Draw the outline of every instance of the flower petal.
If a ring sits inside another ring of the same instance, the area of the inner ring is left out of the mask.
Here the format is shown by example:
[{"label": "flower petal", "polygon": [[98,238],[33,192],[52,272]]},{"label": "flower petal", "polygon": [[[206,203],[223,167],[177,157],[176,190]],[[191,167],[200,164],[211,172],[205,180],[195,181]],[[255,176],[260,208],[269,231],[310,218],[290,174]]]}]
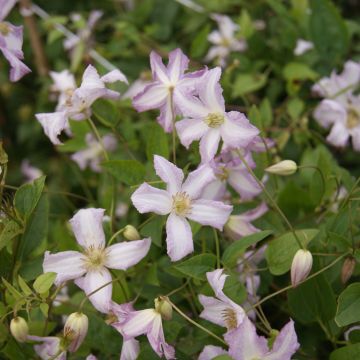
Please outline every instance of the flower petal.
[{"label": "flower petal", "polygon": [[156,52],[152,51],[150,54],[150,64],[152,72],[153,78],[154,80],[158,80],[163,83],[169,83],[168,71],[167,70],[162,61],[162,58]]},{"label": "flower petal", "polygon": [[194,171],[190,172],[182,187],[182,191],[186,192],[192,199],[196,199],[199,197],[205,186],[216,179],[214,172],[210,165],[205,164],[200,166]]},{"label": "flower petal", "polygon": [[340,103],[334,100],[326,99],[321,101],[319,105],[316,108],[313,114],[314,118],[316,119],[319,124],[325,128],[329,128],[333,124],[340,122],[344,124],[346,123],[347,113],[345,107]]},{"label": "flower petal", "polygon": [[191,212],[186,216],[190,219],[203,225],[208,225],[216,228],[222,230],[224,225],[227,221],[232,211],[233,207],[225,204],[219,201],[208,200],[204,199],[194,200],[192,203]]},{"label": "flower petal", "polygon": [[137,359],[140,352],[140,346],[139,342],[135,339],[130,339],[128,340],[124,340],[123,343],[120,356],[120,360],[132,360]]},{"label": "flower petal", "polygon": [[180,78],[188,67],[189,59],[184,54],[181,49],[177,48],[169,53],[168,73],[169,73],[170,78],[171,82],[175,84]]},{"label": "flower petal", "polygon": [[194,247],[193,242],[191,228],[189,224],[186,219],[175,214],[171,213],[167,220],[166,227],[167,239],[166,237],[167,248],[167,252],[172,261],[177,261],[181,259],[194,251]]},{"label": "flower petal", "polygon": [[[112,278],[110,272],[104,267],[98,270],[89,271],[81,281],[75,281],[76,285],[83,289],[93,306],[99,311],[103,313],[108,313],[110,309],[111,304],[112,290],[112,284],[111,282]],[[98,289],[109,282],[109,284],[101,289],[95,292],[94,291]],[[93,291],[93,294],[89,296]]]},{"label": "flower petal", "polygon": [[222,327],[226,327],[225,319],[224,319],[223,315],[230,306],[226,303],[213,297],[209,297],[204,295],[199,295],[199,300],[202,305],[205,309],[200,313],[200,317],[209,321]]},{"label": "flower petal", "polygon": [[69,127],[68,120],[67,116],[65,112],[57,112],[53,113],[41,113],[35,115],[37,119],[43,127],[45,133],[53,144],[56,145],[62,144],[58,138],[58,137],[62,131]]},{"label": "flower petal", "polygon": [[10,12],[15,5],[17,1],[18,0],[0,0],[0,21],[4,20],[5,18]]},{"label": "flower petal", "polygon": [[84,266],[84,255],[79,252],[75,251],[67,251],[61,252],[54,254],[50,254],[50,252],[46,251],[44,256],[43,269],[44,273],[49,272],[54,272],[57,274],[55,284],[58,285],[66,281],[76,279],[81,277],[85,274],[86,270]]},{"label": "flower petal", "polygon": [[198,360],[211,360],[221,355],[226,355],[227,353],[225,350],[220,347],[211,345],[206,345],[203,350],[200,354],[198,358]]},{"label": "flower petal", "polygon": [[[18,54],[6,48],[2,47],[0,48],[2,52],[4,56],[8,61],[11,67],[10,72],[10,79],[13,83],[19,80],[25,75],[30,72],[31,72],[30,68],[24,64],[21,60],[23,56],[17,56]],[[22,55],[22,50],[21,53]]]},{"label": "flower petal", "polygon": [[79,210],[69,221],[77,241],[82,247],[86,249],[90,247],[101,248],[105,248],[105,236],[103,228],[103,219],[105,210],[103,209],[88,208]]},{"label": "flower petal", "polygon": [[212,129],[208,128],[208,130],[201,139],[200,142],[200,149],[201,159],[203,163],[207,163],[211,161],[215,156],[218,149],[219,144],[220,140],[220,133],[219,129]]},{"label": "flower petal", "polygon": [[173,109],[174,103],[173,105],[172,97],[167,95],[166,102],[161,106],[160,110],[160,114],[157,118],[157,120],[162,127],[163,127],[164,131],[168,133],[172,131],[175,120],[175,112]]},{"label": "flower petal", "polygon": [[189,94],[184,93],[183,91],[179,91],[175,90],[174,93],[174,102],[179,110],[183,116],[190,117],[196,119],[202,119],[206,117],[210,112],[208,108],[196,97]]},{"label": "flower petal", "polygon": [[127,318],[121,327],[121,333],[123,334],[125,341],[143,334],[146,334],[155,318],[161,315],[154,310],[156,309],[144,309],[146,310],[135,311],[127,316]]},{"label": "flower petal", "polygon": [[140,213],[153,212],[160,215],[165,215],[170,213],[172,205],[172,200],[170,195],[167,191],[153,187],[147,184],[148,183],[144,183],[132,194],[131,199],[133,204]]},{"label": "flower petal", "polygon": [[113,83],[119,81],[124,82],[128,84],[128,81],[125,75],[118,69],[115,69],[113,70],[101,77],[101,80],[105,83]]},{"label": "flower petal", "polygon": [[204,121],[196,119],[183,119],[183,120],[176,122],[175,125],[178,135],[182,144],[187,148],[188,148],[190,144],[194,141],[198,140],[204,135],[208,128]]},{"label": "flower petal", "polygon": [[154,166],[156,173],[167,185],[167,190],[170,194],[174,194],[180,191],[181,185],[183,181],[184,175],[183,171],[175,165],[167,160],[163,157],[158,155],[154,155]]},{"label": "flower petal", "polygon": [[258,184],[251,174],[248,173],[246,169],[244,170],[233,170],[229,172],[228,182],[236,191],[240,196],[242,200],[249,200],[260,194],[262,191],[261,187]]},{"label": "flower petal", "polygon": [[327,136],[326,140],[331,144],[337,147],[345,147],[347,144],[350,136],[349,131],[346,126],[339,122],[334,124],[329,135]]},{"label": "flower petal", "polygon": [[142,112],[147,110],[161,108],[159,107],[163,106],[169,94],[168,90],[163,84],[155,82],[157,83],[152,83],[145,86],[145,88],[135,96],[134,96],[132,104],[138,112]]},{"label": "flower petal", "polygon": [[127,242],[122,242],[111,246],[106,249],[107,255],[105,265],[106,267],[114,269],[125,270],[141,261],[147,254],[150,248],[151,244],[151,238],[145,238],[145,239]]},{"label": "flower petal", "polygon": [[221,201],[225,198],[227,190],[226,187],[226,182],[219,179],[216,179],[207,185],[203,190],[201,194],[201,198],[204,199],[212,200],[217,201]]}]

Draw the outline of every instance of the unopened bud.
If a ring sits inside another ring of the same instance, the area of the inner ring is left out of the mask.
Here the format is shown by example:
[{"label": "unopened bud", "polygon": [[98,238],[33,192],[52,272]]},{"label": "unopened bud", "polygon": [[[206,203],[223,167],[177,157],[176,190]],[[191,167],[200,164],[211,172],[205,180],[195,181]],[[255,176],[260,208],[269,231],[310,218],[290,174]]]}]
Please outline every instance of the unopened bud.
[{"label": "unopened bud", "polygon": [[344,285],[348,280],[349,280],[353,273],[356,265],[356,260],[352,257],[347,257],[344,262],[341,273],[341,280]]},{"label": "unopened bud", "polygon": [[172,307],[170,303],[168,302],[166,297],[159,297],[155,299],[155,310],[159,313],[160,313],[162,318],[165,320],[171,320],[172,318]]},{"label": "unopened bud", "polygon": [[313,261],[312,255],[310,251],[302,249],[299,249],[296,253],[293,259],[291,269],[291,280],[293,287],[295,287],[301,282],[305,279],[306,279],[311,270]]},{"label": "unopened bud", "polygon": [[17,316],[11,320],[10,327],[10,329],[11,333],[16,340],[21,343],[26,341],[29,331],[28,325],[24,318]]},{"label": "unopened bud", "polygon": [[278,163],[271,166],[265,169],[266,172],[278,175],[285,176],[291,175],[295,173],[298,169],[297,165],[294,161],[290,160],[283,160]]},{"label": "unopened bud", "polygon": [[87,333],[88,329],[88,318],[85,314],[78,312],[73,313],[68,317],[64,326],[64,337],[67,342],[69,342],[68,349],[71,352],[75,352],[79,348],[85,337]]},{"label": "unopened bud", "polygon": [[130,241],[137,240],[141,239],[140,235],[135,227],[131,225],[126,225],[124,229],[123,236],[128,240],[132,240]]}]

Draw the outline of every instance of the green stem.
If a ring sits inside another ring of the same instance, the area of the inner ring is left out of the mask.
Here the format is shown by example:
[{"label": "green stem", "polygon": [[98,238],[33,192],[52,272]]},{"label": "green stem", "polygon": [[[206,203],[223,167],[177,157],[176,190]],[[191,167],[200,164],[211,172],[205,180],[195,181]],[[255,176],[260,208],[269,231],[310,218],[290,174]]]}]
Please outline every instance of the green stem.
[{"label": "green stem", "polygon": [[220,269],[221,265],[220,260],[220,247],[219,240],[218,236],[217,231],[214,227],[213,229],[215,241],[216,251],[217,264],[217,268]]},{"label": "green stem", "polygon": [[125,229],[126,228],[123,228],[119,230],[114,234],[113,235],[110,239],[107,245],[108,246],[110,246],[117,236],[121,234]]},{"label": "green stem", "polygon": [[94,134],[100,145],[102,149],[103,154],[106,161],[109,161],[109,157],[107,152],[104,146],[103,141],[96,127],[96,126],[90,117],[87,120]]}]

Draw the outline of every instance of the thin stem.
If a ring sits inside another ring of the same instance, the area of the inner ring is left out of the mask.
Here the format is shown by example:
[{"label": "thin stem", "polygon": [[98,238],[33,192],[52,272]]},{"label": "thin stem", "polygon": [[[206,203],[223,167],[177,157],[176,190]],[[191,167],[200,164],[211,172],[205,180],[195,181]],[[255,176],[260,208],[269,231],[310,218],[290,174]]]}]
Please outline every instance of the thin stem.
[{"label": "thin stem", "polygon": [[147,219],[141,224],[138,226],[138,228],[139,230],[144,227],[144,226],[150,222],[154,219],[156,215],[153,215],[151,216]]},{"label": "thin stem", "polygon": [[126,228],[122,228],[119,230],[114,234],[113,235],[110,239],[107,245],[108,246],[110,246],[117,236],[121,234],[125,229]]},{"label": "thin stem", "polygon": [[189,277],[185,282],[185,283],[181,285],[181,286],[176,289],[173,290],[166,295],[164,296],[168,297],[176,293],[181,290],[187,286],[190,280]]},{"label": "thin stem", "polygon": [[183,312],[174,304],[167,298],[166,300],[173,308],[176,311],[184,318],[192,324],[205,332],[209,335],[216,339],[224,345],[228,345],[225,341],[215,334],[201,325],[196,322],[189,317]]},{"label": "thin stem", "polygon": [[100,145],[102,149],[103,154],[106,161],[109,161],[109,157],[107,152],[104,146],[103,141],[96,127],[96,126],[90,117],[87,120],[94,134]]},{"label": "thin stem", "polygon": [[221,266],[220,261],[220,247],[219,240],[218,236],[217,231],[216,229],[213,229],[215,241],[216,251],[217,264],[217,268],[220,269]]},{"label": "thin stem", "polygon": [[295,230],[289,221],[286,216],[280,208],[267,190],[263,183],[259,180],[239,150],[237,153],[239,157],[245,166],[248,171],[252,176],[271,202],[273,206],[282,218],[289,228],[290,230],[293,234],[295,239],[298,244],[299,248],[304,248],[304,246],[301,242],[296,233]]}]

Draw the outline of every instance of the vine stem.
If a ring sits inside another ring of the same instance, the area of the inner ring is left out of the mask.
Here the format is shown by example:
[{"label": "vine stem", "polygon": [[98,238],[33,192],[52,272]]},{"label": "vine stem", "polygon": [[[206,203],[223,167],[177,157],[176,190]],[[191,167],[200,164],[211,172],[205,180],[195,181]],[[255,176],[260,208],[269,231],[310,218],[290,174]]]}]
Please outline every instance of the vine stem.
[{"label": "vine stem", "polygon": [[[309,276],[298,284],[297,286],[304,283],[309,280],[316,277],[317,276],[323,272],[327,270],[333,266],[346,256],[349,254],[345,253],[323,268]],[[290,285],[277,291],[265,297],[256,303],[251,306],[254,308],[260,306],[261,304],[274,297],[280,294],[293,288],[293,287],[294,286]]]},{"label": "vine stem", "polygon": [[125,229],[126,228],[122,228],[115,233],[113,235],[110,239],[107,245],[108,246],[110,246],[117,236],[121,234]]},{"label": "vine stem", "polygon": [[176,312],[177,312],[184,318],[189,322],[200,329],[207,333],[209,335],[216,339],[224,345],[228,346],[228,345],[225,341],[215,334],[201,325],[196,322],[189,317],[173,303],[172,304],[171,300],[165,297],[164,296],[164,300],[168,302]]},{"label": "vine stem", "polygon": [[280,208],[269,192],[267,190],[263,183],[259,180],[239,150],[237,150],[237,153],[247,170],[261,188],[265,194],[268,198],[275,209],[279,214],[287,225],[292,233],[293,233],[295,239],[299,247],[299,248],[303,249],[305,248],[303,244],[302,244],[295,231],[295,230],[286,216]]},{"label": "vine stem", "polygon": [[220,247],[219,240],[217,232],[217,230],[213,228],[214,235],[215,241],[216,251],[217,265],[217,269],[220,269],[221,265],[220,260]]}]

